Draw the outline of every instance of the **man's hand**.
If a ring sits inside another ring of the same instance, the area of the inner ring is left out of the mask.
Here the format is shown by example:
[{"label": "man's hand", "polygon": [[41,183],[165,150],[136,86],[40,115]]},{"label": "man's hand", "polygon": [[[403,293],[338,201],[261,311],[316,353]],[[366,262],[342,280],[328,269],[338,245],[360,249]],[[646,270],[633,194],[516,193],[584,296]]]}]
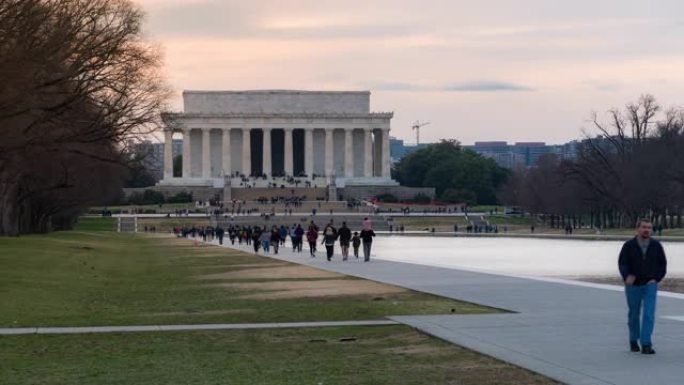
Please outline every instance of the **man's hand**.
[{"label": "man's hand", "polygon": [[626,286],[630,286],[634,284],[636,277],[633,275],[628,275],[624,282]]}]

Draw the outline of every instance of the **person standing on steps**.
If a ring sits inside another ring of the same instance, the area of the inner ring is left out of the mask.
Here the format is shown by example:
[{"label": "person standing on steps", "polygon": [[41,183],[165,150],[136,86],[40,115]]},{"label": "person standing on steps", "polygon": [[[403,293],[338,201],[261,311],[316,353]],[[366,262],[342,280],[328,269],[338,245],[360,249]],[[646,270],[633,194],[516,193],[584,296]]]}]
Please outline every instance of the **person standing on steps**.
[{"label": "person standing on steps", "polygon": [[364,262],[370,261],[370,255],[373,238],[375,234],[371,227],[367,229],[365,227],[360,233],[360,237],[362,241],[363,247],[364,258]]},{"label": "person standing on steps", "polygon": [[660,242],[651,238],[653,230],[653,225],[649,219],[639,219],[637,223],[637,236],[624,243],[620,253],[618,263],[619,271],[624,281],[626,298],[628,307],[628,318],[630,349],[633,352],[640,352],[646,354],[655,354],[651,338],[654,327],[655,319],[657,291],[658,283],[666,276],[667,262],[664,250]]},{"label": "person standing on steps", "polygon": [[324,244],[326,248],[326,252],[327,260],[330,261],[334,253],[334,245],[338,235],[336,230],[331,221],[323,230],[323,239],[322,244]]},{"label": "person standing on steps", "polygon": [[342,254],[343,261],[347,261],[349,254],[349,248],[350,242],[352,237],[351,230],[347,227],[346,222],[342,222],[342,225],[338,231],[338,235]]}]

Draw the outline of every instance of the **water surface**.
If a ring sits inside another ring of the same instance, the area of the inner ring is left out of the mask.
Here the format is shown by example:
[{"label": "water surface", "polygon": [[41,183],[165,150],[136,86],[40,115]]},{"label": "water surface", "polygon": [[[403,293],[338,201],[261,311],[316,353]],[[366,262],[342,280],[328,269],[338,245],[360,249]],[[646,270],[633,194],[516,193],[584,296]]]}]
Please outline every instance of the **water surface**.
[{"label": "water surface", "polygon": [[[550,277],[617,276],[617,258],[623,242],[613,241],[596,241],[506,238],[446,237],[416,236],[378,236],[373,243],[373,256],[379,259],[461,269],[515,275]],[[668,260],[668,276],[684,277],[684,242],[663,243]]]}]

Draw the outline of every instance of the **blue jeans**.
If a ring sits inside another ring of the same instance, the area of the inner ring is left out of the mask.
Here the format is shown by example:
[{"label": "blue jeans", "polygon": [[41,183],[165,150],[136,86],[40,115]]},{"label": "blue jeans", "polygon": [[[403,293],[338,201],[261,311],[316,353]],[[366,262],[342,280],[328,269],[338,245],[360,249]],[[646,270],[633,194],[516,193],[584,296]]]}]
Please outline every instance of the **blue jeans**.
[{"label": "blue jeans", "polygon": [[[642,286],[626,286],[625,290],[628,308],[628,322],[630,337],[630,341],[640,341],[643,346],[652,346],[651,336],[654,328],[656,306],[657,290],[657,283],[650,283]],[[642,302],[643,304],[643,319],[640,321],[642,310]]]},{"label": "blue jeans", "polygon": [[262,248],[266,254],[267,252],[268,254],[269,250],[270,242],[265,240],[261,241],[262,245]]}]

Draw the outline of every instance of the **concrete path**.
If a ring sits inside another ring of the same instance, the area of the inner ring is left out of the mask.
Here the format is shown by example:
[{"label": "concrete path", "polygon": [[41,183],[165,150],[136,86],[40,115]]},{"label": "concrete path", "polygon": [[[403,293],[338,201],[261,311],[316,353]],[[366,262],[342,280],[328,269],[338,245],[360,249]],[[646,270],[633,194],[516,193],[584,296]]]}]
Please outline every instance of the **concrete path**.
[{"label": "concrete path", "polygon": [[[293,254],[289,248],[276,255],[268,255],[282,260],[391,284],[438,295],[507,310],[515,313],[480,315],[401,316],[391,318],[443,339],[531,370],[568,384],[679,384],[684,382],[684,295],[663,293],[659,298],[654,344],[657,355],[649,356],[629,352],[626,319],[626,306],[623,292],[615,287],[587,284],[578,285],[566,283],[487,274],[374,259],[367,264],[353,258],[344,263],[338,254],[328,263],[320,250],[317,258],[310,258],[307,251]],[[251,248],[243,246],[236,249],[251,252]]]},{"label": "concrete path", "polygon": [[215,330],[256,329],[328,327],[353,326],[371,326],[394,325],[398,324],[398,321],[384,320],[377,321],[346,321],[312,322],[272,323],[225,324],[199,324],[177,325],[153,325],[119,326],[77,327],[43,327],[21,328],[0,328],[0,335],[48,334],[74,334],[99,333],[153,332],[164,331],[182,331]]}]

